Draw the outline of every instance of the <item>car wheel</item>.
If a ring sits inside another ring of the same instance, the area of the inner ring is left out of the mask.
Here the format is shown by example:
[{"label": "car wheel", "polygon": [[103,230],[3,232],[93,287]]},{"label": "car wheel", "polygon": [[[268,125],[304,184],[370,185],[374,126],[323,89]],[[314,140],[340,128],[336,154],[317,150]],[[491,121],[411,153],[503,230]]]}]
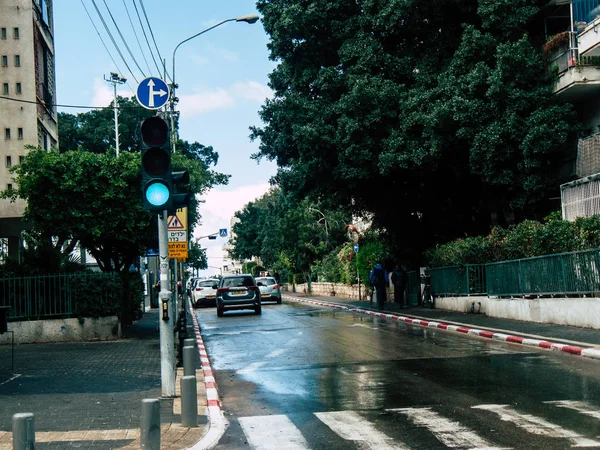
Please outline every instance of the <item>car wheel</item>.
[{"label": "car wheel", "polygon": [[255,306],[255,313],[256,315],[260,315],[262,311],[262,309],[261,304],[257,304],[259,305]]},{"label": "car wheel", "polygon": [[223,313],[224,313],[223,309],[219,308],[217,308],[217,316],[219,317],[223,317]]},{"label": "car wheel", "polygon": [[277,304],[282,304],[282,299],[280,298],[277,299]]}]

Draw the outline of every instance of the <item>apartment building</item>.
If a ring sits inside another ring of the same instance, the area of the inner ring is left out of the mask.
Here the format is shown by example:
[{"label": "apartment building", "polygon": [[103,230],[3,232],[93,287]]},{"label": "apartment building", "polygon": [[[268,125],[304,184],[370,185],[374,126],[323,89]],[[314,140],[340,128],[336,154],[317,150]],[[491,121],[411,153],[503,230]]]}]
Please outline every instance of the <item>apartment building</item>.
[{"label": "apartment building", "polygon": [[[4,189],[11,188],[14,182],[9,171],[10,167],[20,162],[26,153],[25,145],[37,146],[47,149],[57,146],[58,136],[56,102],[54,45],[53,32],[52,0],[0,0],[0,187]],[[8,252],[11,257],[17,257],[20,239],[20,232],[28,226],[21,221],[25,206],[23,201],[12,203],[6,200],[0,200],[0,238],[4,243],[8,243]]]}]

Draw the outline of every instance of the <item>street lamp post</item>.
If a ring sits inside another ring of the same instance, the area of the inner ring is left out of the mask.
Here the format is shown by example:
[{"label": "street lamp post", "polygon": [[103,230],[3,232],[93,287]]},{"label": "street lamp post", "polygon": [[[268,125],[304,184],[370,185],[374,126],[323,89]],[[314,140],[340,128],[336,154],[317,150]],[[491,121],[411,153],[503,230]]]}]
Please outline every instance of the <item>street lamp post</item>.
[{"label": "street lamp post", "polygon": [[174,124],[175,104],[177,101],[175,94],[177,88],[175,72],[176,67],[175,62],[176,53],[179,47],[183,44],[225,23],[233,21],[240,22],[245,22],[250,24],[254,24],[259,20],[259,16],[253,14],[224,20],[202,31],[179,42],[173,51],[172,58],[172,73],[171,96],[170,102],[171,118],[172,146],[172,151],[175,152],[176,136],[176,132]]}]

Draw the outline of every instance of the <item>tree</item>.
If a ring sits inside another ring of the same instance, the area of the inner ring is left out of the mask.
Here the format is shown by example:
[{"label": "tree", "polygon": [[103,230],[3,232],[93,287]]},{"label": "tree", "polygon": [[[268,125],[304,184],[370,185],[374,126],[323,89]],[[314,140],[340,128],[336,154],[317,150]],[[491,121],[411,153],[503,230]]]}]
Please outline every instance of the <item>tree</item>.
[{"label": "tree", "polygon": [[252,138],[260,139],[259,152],[253,157],[276,160],[279,168],[276,180],[284,191],[300,198],[309,197],[329,205],[344,205],[358,214],[372,213],[374,225],[382,230],[397,250],[418,258],[422,249],[458,236],[484,234],[494,224],[544,215],[556,206],[547,201],[557,189],[560,157],[570,152],[578,128],[571,109],[554,98],[542,57],[543,29],[539,15],[545,0],[487,0],[458,2],[454,0],[404,0],[348,2],[340,0],[259,0],[257,5],[269,36],[270,59],[279,62],[269,79],[276,96],[265,103],[260,114],[265,126],[252,128]]}]

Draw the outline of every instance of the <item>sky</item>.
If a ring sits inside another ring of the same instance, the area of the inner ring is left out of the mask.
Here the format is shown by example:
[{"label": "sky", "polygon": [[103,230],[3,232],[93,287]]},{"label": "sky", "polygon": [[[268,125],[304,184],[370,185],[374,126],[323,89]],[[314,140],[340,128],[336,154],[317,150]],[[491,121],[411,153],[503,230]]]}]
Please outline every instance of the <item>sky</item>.
[{"label": "sky", "polygon": [[[127,79],[127,83],[118,86],[117,95],[134,96],[138,83],[148,76],[158,76],[162,56],[170,76],[174,60],[180,123],[180,139],[212,146],[219,155],[219,162],[214,170],[231,175],[229,185],[216,187],[200,197],[202,224],[190,231],[192,240],[226,228],[230,232],[230,221],[234,213],[268,191],[270,178],[277,172],[275,163],[263,160],[259,163],[249,157],[258,150],[258,143],[249,140],[249,126],[262,126],[258,113],[265,100],[272,96],[267,77],[276,64],[268,58],[268,38],[260,20],[254,24],[230,21],[184,43],[173,53],[178,43],[225,20],[257,13],[254,0],[201,1],[195,0],[160,1],[154,0],[61,0],[53,2],[57,97],[59,105],[108,106],[114,97],[113,86],[104,80],[114,71]],[[226,238],[211,240],[204,238],[198,241],[206,249],[210,268],[199,274],[207,276],[218,272],[216,268],[222,266],[224,254],[221,247],[226,243]],[[146,27],[146,38],[141,28],[135,6],[145,26],[144,9],[153,33]],[[59,111],[74,114],[88,110],[60,107]],[[148,47],[153,49],[154,61]]]}]

